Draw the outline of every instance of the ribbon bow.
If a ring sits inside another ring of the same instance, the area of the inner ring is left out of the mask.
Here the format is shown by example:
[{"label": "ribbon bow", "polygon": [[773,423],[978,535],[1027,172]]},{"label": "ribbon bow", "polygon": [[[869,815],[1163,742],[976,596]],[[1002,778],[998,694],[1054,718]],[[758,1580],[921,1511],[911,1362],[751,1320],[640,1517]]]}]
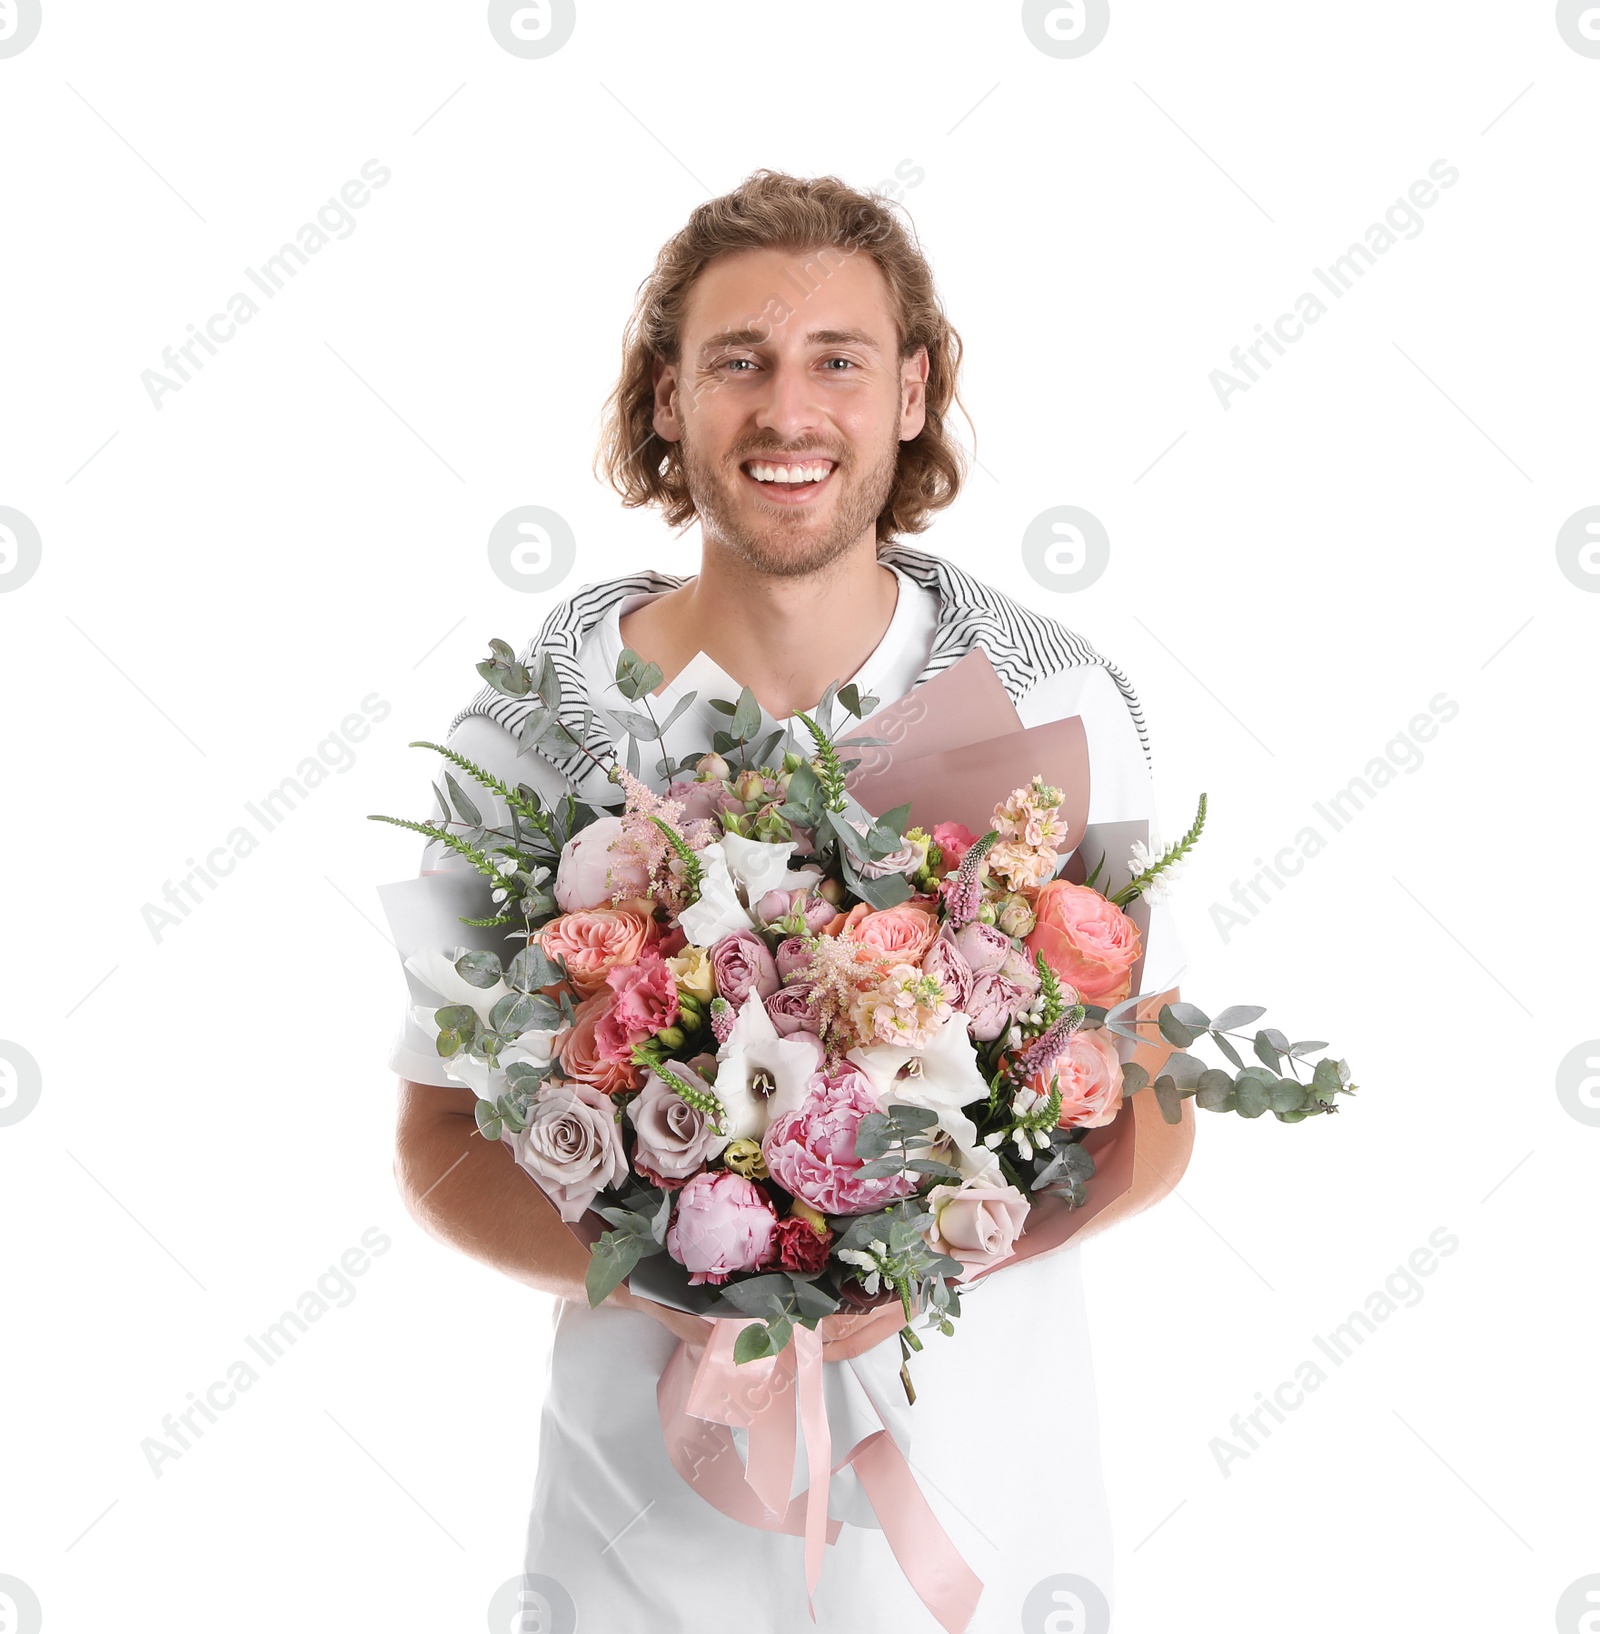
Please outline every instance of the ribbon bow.
[{"label": "ribbon bow", "polygon": [[[913,1589],[948,1634],[964,1634],[984,1586],[951,1543],[923,1495],[876,1399],[862,1392],[877,1423],[834,1460],[824,1383],[824,1342],[817,1330],[795,1324],[789,1344],[776,1356],[736,1364],[732,1354],[744,1321],[719,1317],[704,1347],[682,1341],[659,1378],[657,1396],[667,1453],[682,1477],[721,1512],[746,1525],[805,1537],[808,1608],[815,1622],[814,1594],[822,1566],[824,1543],[834,1543],[843,1523],[827,1514],[831,1474],[852,1465],[885,1537]],[[808,1475],[804,1491],[795,1496],[797,1428],[803,1440]],[[732,1429],[747,1431],[747,1453],[742,1461]]]}]

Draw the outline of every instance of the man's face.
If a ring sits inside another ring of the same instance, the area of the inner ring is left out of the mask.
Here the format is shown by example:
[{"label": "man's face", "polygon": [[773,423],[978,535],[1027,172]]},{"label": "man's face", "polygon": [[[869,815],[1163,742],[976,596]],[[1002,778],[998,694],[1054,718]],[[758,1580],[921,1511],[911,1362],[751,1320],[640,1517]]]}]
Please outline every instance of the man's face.
[{"label": "man's face", "polygon": [[925,349],[901,363],[887,282],[869,253],[829,249],[806,254],[758,249],[723,256],[704,270],[691,290],[677,366],[657,362],[655,428],[665,440],[679,442],[689,492],[707,539],[714,539],[763,572],[786,576],[815,572],[870,536],[893,485],[900,442],[916,436],[924,424]]}]

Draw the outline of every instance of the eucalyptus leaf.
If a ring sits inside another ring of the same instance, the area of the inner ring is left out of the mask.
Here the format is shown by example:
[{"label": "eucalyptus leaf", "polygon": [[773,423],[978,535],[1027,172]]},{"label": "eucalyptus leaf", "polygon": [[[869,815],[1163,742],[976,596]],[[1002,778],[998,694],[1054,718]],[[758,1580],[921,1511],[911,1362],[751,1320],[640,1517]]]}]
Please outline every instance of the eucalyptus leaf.
[{"label": "eucalyptus leaf", "polygon": [[491,950],[471,949],[455,960],[454,969],[468,984],[482,991],[493,987],[502,980],[503,973],[499,955]]},{"label": "eucalyptus leaf", "polygon": [[481,826],[482,819],[477,807],[466,795],[453,775],[448,770],[445,774],[445,780],[453,804],[460,818],[469,824]]},{"label": "eucalyptus leaf", "polygon": [[1228,1031],[1244,1027],[1257,1020],[1265,1013],[1265,1007],[1250,1005],[1227,1006],[1211,1023],[1212,1028],[1218,1031]]}]

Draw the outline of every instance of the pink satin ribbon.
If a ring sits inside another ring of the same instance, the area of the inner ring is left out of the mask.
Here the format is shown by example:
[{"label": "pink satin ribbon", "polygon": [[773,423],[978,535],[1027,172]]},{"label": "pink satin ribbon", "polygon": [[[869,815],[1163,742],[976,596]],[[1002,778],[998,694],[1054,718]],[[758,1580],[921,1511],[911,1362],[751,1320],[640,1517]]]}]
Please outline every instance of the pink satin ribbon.
[{"label": "pink satin ribbon", "polygon": [[[798,1325],[780,1355],[740,1364],[733,1360],[734,1344],[745,1322],[721,1317],[696,1361],[689,1341],[681,1341],[658,1381],[657,1397],[666,1448],[678,1472],[702,1497],[733,1519],[757,1528],[804,1536],[808,1608],[815,1622],[814,1596],[822,1565],[824,1544],[835,1542],[843,1523],[827,1515],[830,1478],[834,1470],[853,1465],[885,1537],[911,1586],[948,1634],[964,1634],[984,1586],[951,1543],[920,1490],[903,1453],[886,1426],[865,1436],[834,1463],[824,1393],[823,1342],[818,1331]],[[807,1457],[808,1486],[791,1500],[798,1422]],[[748,1430],[747,1461],[741,1459],[730,1429],[737,1426]]]}]

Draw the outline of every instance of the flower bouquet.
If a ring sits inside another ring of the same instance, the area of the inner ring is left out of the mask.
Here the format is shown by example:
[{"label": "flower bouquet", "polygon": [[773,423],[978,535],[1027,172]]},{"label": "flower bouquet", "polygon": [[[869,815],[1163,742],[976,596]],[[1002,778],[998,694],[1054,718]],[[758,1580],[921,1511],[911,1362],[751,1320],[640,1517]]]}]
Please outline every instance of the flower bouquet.
[{"label": "flower bouquet", "polygon": [[[1143,836],[1085,872],[1087,790],[1080,721],[1023,731],[1016,716],[961,744],[924,709],[916,741],[834,731],[834,713],[870,730],[874,700],[834,684],[802,722],[811,741],[777,755],[779,734],[755,744],[761,714],[752,693],[711,703],[728,722],[699,753],[659,762],[660,793],[639,778],[638,744],[663,735],[652,713],[616,716],[629,758],[596,756],[622,809],[544,800],[441,746],[421,743],[503,801],[510,821],[491,828],[452,770],[444,771],[438,822],[379,817],[426,835],[470,863],[481,911],[459,915],[474,944],[402,949],[447,1074],[477,1091],[477,1129],[503,1143],[590,1248],[587,1297],[597,1305],[621,1282],[660,1302],[716,1317],[722,1362],[814,1366],[823,1319],[899,1302],[902,1386],[915,1399],[906,1360],[922,1346],[914,1323],[952,1335],[963,1287],[1075,1229],[1096,1186],[1095,1140],[1146,1087],[1174,1123],[1187,1096],[1206,1109],[1294,1122],[1332,1111],[1351,1088],[1347,1065],[1257,1023],[1259,1007],[1234,1006],[1213,1017],[1177,1001],[1145,1014],[1136,985],[1148,904],[1168,888],[1202,833],[1207,803],[1172,846]],[[521,740],[585,745],[559,718],[559,680],[547,657],[534,672],[497,641],[479,671],[504,696],[531,701]],[[912,796],[874,815],[846,787],[863,763]],[[617,687],[647,710],[661,671],[624,651]],[[917,693],[994,675],[977,650]],[[971,752],[1002,782],[979,789],[947,757]],[[1155,1029],[1168,1050],[1156,1075],[1130,1057]],[[768,1511],[787,1507],[792,1460],[767,1494]],[[956,796],[982,829],[942,815]],[[1224,1064],[1189,1053],[1206,1038]],[[813,1506],[793,1527],[820,1525]]]}]

